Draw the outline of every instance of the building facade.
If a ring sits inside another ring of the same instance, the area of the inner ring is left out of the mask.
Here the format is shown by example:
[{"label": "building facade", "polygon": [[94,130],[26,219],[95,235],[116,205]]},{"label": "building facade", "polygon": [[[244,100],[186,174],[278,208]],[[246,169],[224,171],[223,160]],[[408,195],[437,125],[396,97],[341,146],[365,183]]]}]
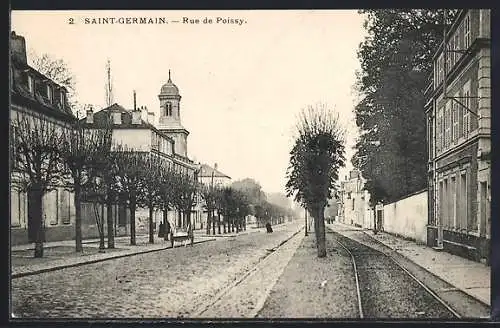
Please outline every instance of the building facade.
[{"label": "building facade", "polygon": [[[178,154],[176,152],[175,140],[167,133],[155,127],[154,113],[148,112],[147,107],[141,107],[129,110],[118,104],[114,104],[95,113],[91,110],[87,110],[87,115],[84,119],[86,127],[94,127],[98,128],[106,125],[111,119],[112,135],[112,143],[117,146],[120,145],[125,149],[140,152],[148,155],[152,154],[161,158],[177,172],[184,173],[196,180],[195,174],[199,167],[191,160],[187,156]],[[149,231],[148,221],[149,215],[148,210],[139,208],[136,213],[136,219],[137,233],[145,233]],[[125,208],[118,216],[118,230],[122,234],[129,234],[130,215]],[[167,218],[171,224],[176,224],[176,226],[183,226],[182,218],[174,211],[169,211]],[[163,213],[160,209],[154,212],[154,224],[157,229],[163,220]]]},{"label": "building facade", "polygon": [[[212,167],[207,164],[201,164],[199,173],[198,178],[200,183],[206,186],[210,186],[225,187],[230,185],[232,180],[229,176],[225,174],[218,170],[218,165],[216,162],[213,167]],[[200,201],[198,210],[199,216],[197,216],[197,225],[202,229],[206,226],[208,218],[208,214],[202,203]]]},{"label": "building facade", "polygon": [[428,173],[428,216],[427,241],[428,245],[476,260],[485,259],[489,262],[490,226],[491,172],[491,132],[490,127],[491,99],[490,20],[490,10],[484,9],[460,10],[433,60],[434,75],[426,93],[428,100],[426,107],[429,160]]},{"label": "building facade", "polygon": [[341,182],[341,187],[339,191],[340,197],[338,204],[338,219],[341,223],[353,225],[359,227],[365,227],[365,216],[368,209],[369,211],[369,195],[368,191],[364,189],[364,180],[359,171],[355,169],[349,172],[349,176],[346,176],[344,181]]},{"label": "building facade", "polygon": [[[59,129],[70,129],[76,118],[73,114],[67,101],[67,90],[32,67],[27,64],[26,43],[24,37],[18,35],[13,31],[10,37],[11,46],[10,63],[10,136],[11,142],[22,132],[17,125],[17,118],[43,121],[55,125]],[[73,194],[62,184],[45,194],[42,201],[43,210],[42,217],[45,228],[45,241],[54,241],[75,238],[75,211]],[[30,214],[30,201],[27,196],[26,190],[16,183],[22,175],[14,160],[10,174],[10,209],[11,245],[23,244],[34,242],[36,230],[34,219]],[[14,146],[10,150],[15,152]]]}]

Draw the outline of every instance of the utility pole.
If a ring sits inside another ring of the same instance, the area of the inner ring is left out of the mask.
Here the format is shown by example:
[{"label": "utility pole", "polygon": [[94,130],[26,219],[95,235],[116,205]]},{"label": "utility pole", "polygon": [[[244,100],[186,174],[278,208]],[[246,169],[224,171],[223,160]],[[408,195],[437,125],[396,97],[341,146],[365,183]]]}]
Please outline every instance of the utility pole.
[{"label": "utility pole", "polygon": [[106,98],[106,104],[108,107],[112,105],[114,100],[113,93],[112,81],[111,76],[111,72],[110,61],[108,58],[106,65],[106,82],[105,86]]}]

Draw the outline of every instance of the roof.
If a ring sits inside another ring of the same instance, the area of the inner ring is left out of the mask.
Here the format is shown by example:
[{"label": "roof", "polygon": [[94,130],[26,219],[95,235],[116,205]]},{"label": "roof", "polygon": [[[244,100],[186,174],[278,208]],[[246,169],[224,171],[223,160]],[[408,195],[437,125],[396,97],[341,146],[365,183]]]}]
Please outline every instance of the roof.
[{"label": "roof", "polygon": [[51,85],[57,89],[67,92],[67,89],[46,76],[27,64],[18,59],[13,55],[11,57],[10,66],[12,70],[12,76],[11,91],[12,101],[16,103],[22,103],[28,107],[52,117],[67,121],[73,121],[77,119],[72,112],[66,96],[65,102],[65,106],[61,106],[58,100],[60,96],[57,93],[52,104],[45,96],[46,95],[41,94],[35,89],[33,93],[28,89],[26,73],[31,75],[36,81],[50,82]]},{"label": "roof", "polygon": [[169,72],[169,78],[167,82],[162,87],[160,93],[160,95],[173,96],[179,96],[179,90],[177,86],[172,82],[170,75],[170,69]]},{"label": "roof", "polygon": [[201,177],[212,177],[212,173],[214,177],[230,178],[230,177],[214,168],[206,164],[201,164],[201,167],[200,172],[198,176]]},{"label": "roof", "polygon": [[112,124],[112,129],[150,129],[156,132],[172,142],[175,141],[170,137],[156,128],[154,125],[141,119],[140,124],[132,124],[132,110],[127,110],[122,106],[116,103],[98,111],[93,114],[93,123],[87,123],[85,118],[81,119],[80,121],[83,125],[87,126],[104,127],[110,123],[110,113],[121,113],[121,124]]}]

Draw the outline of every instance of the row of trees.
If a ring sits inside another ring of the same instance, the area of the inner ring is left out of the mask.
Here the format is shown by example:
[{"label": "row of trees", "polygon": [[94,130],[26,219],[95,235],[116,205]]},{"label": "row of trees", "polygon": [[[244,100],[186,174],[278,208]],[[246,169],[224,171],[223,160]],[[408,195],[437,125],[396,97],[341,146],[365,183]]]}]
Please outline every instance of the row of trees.
[{"label": "row of trees", "polygon": [[130,209],[131,217],[130,228],[132,245],[136,245],[135,226],[135,211],[138,206],[149,208],[149,242],[154,243],[153,213],[155,209],[163,209],[166,218],[167,211],[174,209],[185,217],[184,222],[190,222],[191,211],[196,201],[197,184],[194,177],[156,155],[127,149],[119,145],[112,145],[112,131],[109,126],[98,129],[88,129],[78,120],[64,127],[43,117],[16,115],[13,119],[13,134],[11,140],[11,170],[13,174],[12,182],[14,187],[28,193],[28,211],[29,223],[32,228],[31,239],[35,241],[35,257],[42,257],[45,235],[42,200],[45,193],[62,186],[74,193],[75,215],[75,240],[77,253],[82,251],[82,216],[81,205],[84,200],[93,202],[96,221],[100,237],[100,248],[104,250],[104,215],[97,210],[97,204],[106,204],[107,218],[108,248],[114,248],[113,218],[112,213],[114,204],[120,203],[125,205]]},{"label": "row of trees", "polygon": [[261,186],[253,179],[248,178],[234,182],[229,186],[223,187],[211,184],[204,185],[201,190],[201,195],[204,201],[205,210],[207,211],[207,223],[206,230],[207,234],[219,234],[234,231],[239,232],[246,229],[246,216],[253,215],[257,220],[258,227],[264,226],[265,223],[278,224],[284,222],[285,217],[292,216],[291,210],[268,201],[265,193],[261,190]]},{"label": "row of trees", "polygon": [[425,188],[427,175],[426,126],[424,107],[425,101],[424,92],[429,83],[432,70],[432,58],[442,40],[444,26],[452,22],[458,10],[448,10],[448,21],[444,22],[444,10],[390,9],[377,10],[371,9],[359,11],[367,16],[364,25],[369,34],[358,50],[358,57],[361,63],[361,70],[357,75],[357,82],[356,86],[360,99],[355,108],[356,123],[361,132],[355,147],[356,152],[352,159],[353,165],[359,169],[366,180],[365,188],[370,192],[372,206],[379,202],[391,202],[411,193]]},{"label": "row of trees", "polygon": [[297,124],[297,136],[290,154],[290,160],[287,172],[287,180],[286,189],[288,196],[294,196],[295,201],[302,205],[314,219],[314,224],[318,254],[318,257],[326,257],[324,213],[328,200],[337,195],[338,185],[337,185],[339,169],[345,165],[345,131],[340,125],[337,114],[325,105],[319,105],[302,111]]}]

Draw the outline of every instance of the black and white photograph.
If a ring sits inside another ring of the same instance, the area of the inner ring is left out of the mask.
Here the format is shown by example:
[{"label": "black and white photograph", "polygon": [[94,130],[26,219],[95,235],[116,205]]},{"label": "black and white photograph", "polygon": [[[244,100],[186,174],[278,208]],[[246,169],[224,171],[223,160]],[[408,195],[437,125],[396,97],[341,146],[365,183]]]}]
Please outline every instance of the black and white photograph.
[{"label": "black and white photograph", "polygon": [[292,9],[282,10],[10,10],[9,212],[10,238],[9,312],[11,321],[70,320],[276,320],[491,320],[491,9]]}]

